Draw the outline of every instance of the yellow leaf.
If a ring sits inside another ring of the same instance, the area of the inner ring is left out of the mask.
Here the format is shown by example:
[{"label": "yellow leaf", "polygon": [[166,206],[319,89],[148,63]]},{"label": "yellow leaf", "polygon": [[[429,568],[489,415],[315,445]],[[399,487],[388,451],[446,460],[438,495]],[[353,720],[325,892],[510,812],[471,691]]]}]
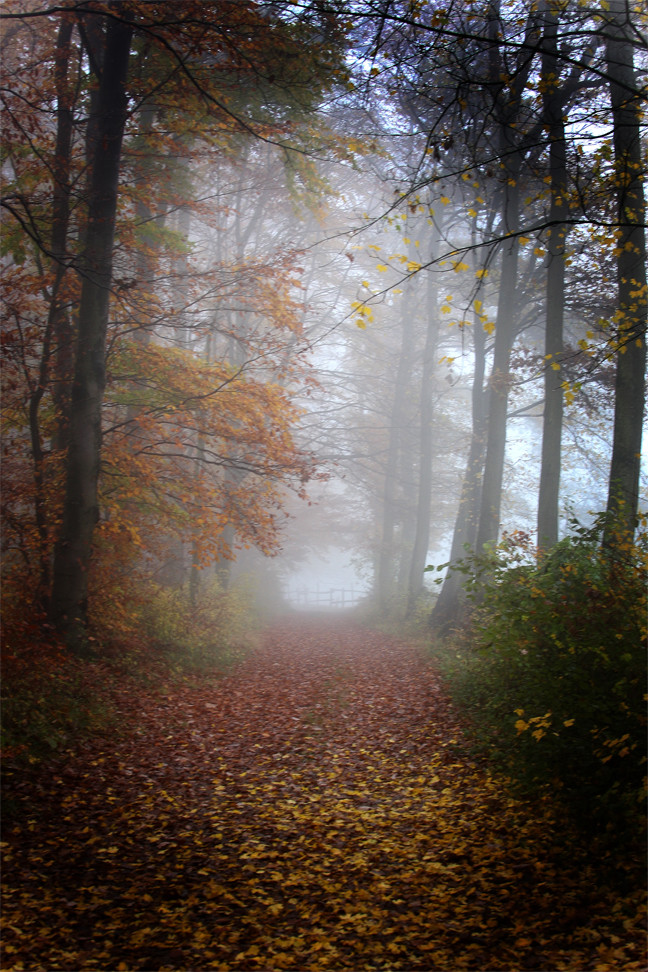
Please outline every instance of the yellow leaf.
[{"label": "yellow leaf", "polygon": [[386,265],[382,264],[378,264],[376,268],[379,272],[385,272],[387,269]]}]

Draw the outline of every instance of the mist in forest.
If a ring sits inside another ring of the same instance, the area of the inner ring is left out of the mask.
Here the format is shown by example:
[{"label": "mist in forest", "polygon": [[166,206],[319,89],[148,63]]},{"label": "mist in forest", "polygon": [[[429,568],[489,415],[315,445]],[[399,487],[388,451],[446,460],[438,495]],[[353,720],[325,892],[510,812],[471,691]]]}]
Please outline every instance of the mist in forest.
[{"label": "mist in forest", "polygon": [[[5,301],[7,329],[4,536],[12,599],[29,601],[69,643],[85,640],[93,604],[102,619],[126,575],[141,601],[181,589],[194,605],[205,590],[225,590],[246,573],[294,606],[298,591],[353,591],[385,614],[433,610],[445,566],[514,536],[546,549],[603,511],[633,527],[646,491],[646,467],[639,468],[645,363],[643,186],[636,126],[617,96],[621,88],[639,99],[644,61],[624,27],[568,4],[564,11],[431,3],[402,12],[398,3],[358,4],[351,20],[337,4],[207,3],[197,19],[186,4],[167,4],[144,29],[143,8],[124,18],[74,12],[69,19],[15,1],[8,14],[5,38]],[[590,37],[592,55],[583,56],[582,36]]]},{"label": "mist in forest", "polygon": [[645,403],[647,287],[645,114],[648,73],[645,8],[626,0],[162,0],[4,0],[0,5],[0,267],[2,650],[3,945],[9,969],[645,969],[646,620],[648,524]]}]

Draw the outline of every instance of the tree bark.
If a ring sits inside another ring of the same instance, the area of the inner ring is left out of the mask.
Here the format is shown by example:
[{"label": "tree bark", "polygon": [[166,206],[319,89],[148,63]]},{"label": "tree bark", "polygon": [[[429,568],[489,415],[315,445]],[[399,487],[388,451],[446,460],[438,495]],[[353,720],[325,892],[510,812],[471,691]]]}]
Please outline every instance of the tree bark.
[{"label": "tree bark", "polygon": [[[460,500],[455,521],[449,564],[452,568],[466,555],[466,548],[472,550],[475,546],[478,526],[481,492],[481,482],[485,455],[487,420],[484,382],[486,366],[486,341],[482,321],[475,311],[473,334],[473,346],[475,358],[471,396],[472,425],[470,446],[461,488]],[[440,593],[431,616],[431,624],[435,631],[443,634],[450,624],[459,620],[462,612],[463,586],[462,575],[456,570],[448,569]],[[473,262],[476,254],[473,248]]]},{"label": "tree bark", "polygon": [[[409,566],[407,613],[413,612],[423,588],[423,575],[427,560],[429,541],[432,491],[433,441],[433,414],[432,381],[438,344],[439,326],[438,300],[436,279],[432,274],[428,279],[428,289],[426,305],[428,319],[423,357],[423,365],[421,378],[420,415],[420,456],[415,538]],[[438,252],[439,230],[435,223],[430,259],[435,260]]]},{"label": "tree bark", "polygon": [[542,549],[547,549],[557,542],[559,533],[559,506],[563,410],[563,395],[560,374],[560,356],[563,350],[563,333],[565,294],[565,245],[567,228],[564,222],[568,213],[567,198],[567,164],[563,98],[560,91],[560,72],[557,54],[558,17],[549,2],[545,8],[545,21],[541,77],[543,85],[543,109],[550,142],[549,163],[551,201],[549,218],[546,293],[544,399],[542,445],[537,524],[538,546]]},{"label": "tree bark", "polygon": [[53,392],[57,418],[57,426],[53,442],[53,449],[64,450],[67,444],[67,429],[72,367],[71,360],[74,336],[68,309],[60,298],[60,288],[67,270],[68,254],[67,250],[70,209],[70,169],[74,119],[72,107],[74,92],[69,73],[70,46],[73,24],[69,14],[64,13],[57,40],[55,75],[57,102],[57,136],[53,171],[54,179],[52,203],[53,218],[52,235],[52,252],[55,278],[50,311],[55,349],[55,368]]},{"label": "tree bark", "polygon": [[389,430],[388,444],[383,493],[383,513],[376,572],[376,592],[380,610],[384,613],[388,612],[395,588],[395,564],[394,535],[397,519],[398,470],[405,421],[405,387],[411,375],[411,351],[413,344],[413,315],[407,287],[404,287],[401,341]]},{"label": "tree bark", "polygon": [[613,443],[607,506],[608,519],[604,537],[604,545],[611,546],[619,532],[633,534],[636,527],[639,499],[640,466],[645,396],[647,296],[644,183],[641,144],[641,96],[636,83],[627,7],[625,0],[610,0],[609,9],[610,19],[606,29],[606,58],[611,100],[619,236],[617,246],[618,324]]},{"label": "tree bark", "polygon": [[507,183],[505,187],[502,226],[508,238],[503,245],[497,310],[493,364],[488,389],[488,426],[479,523],[477,535],[477,550],[497,542],[499,534],[502,489],[506,441],[508,400],[511,382],[510,367],[510,357],[515,335],[515,323],[519,242],[517,233],[519,228],[519,174],[520,165],[511,163],[507,170]]},{"label": "tree bark", "polygon": [[[129,21],[111,18],[106,34],[105,58],[99,84],[96,111],[91,127],[95,134],[86,237],[81,266],[83,277],[79,314],[74,376],[71,394],[65,495],[62,528],[55,550],[53,583],[50,610],[51,621],[72,652],[83,653],[87,646],[87,600],[92,538],[99,517],[98,488],[101,451],[101,410],[105,384],[105,354],[122,140],[127,116],[127,99],[125,89],[133,28]],[[112,14],[122,14],[122,4],[114,3]]]},{"label": "tree bark", "polygon": [[[60,296],[61,288],[67,269],[67,241],[69,220],[70,174],[70,158],[72,139],[72,118],[70,86],[68,80],[70,52],[73,22],[69,15],[63,14],[60,22],[56,45],[54,70],[57,101],[57,125],[53,171],[51,248],[52,280],[49,296],[49,311],[43,339],[38,381],[29,396],[29,422],[31,449],[34,471],[34,494],[35,518],[39,541],[39,577],[34,601],[44,612],[48,605],[51,567],[51,551],[50,530],[46,508],[45,452],[42,441],[40,421],[40,408],[43,396],[51,381],[52,359],[60,365],[61,351],[65,344],[67,315]],[[65,423],[65,408],[64,377],[59,366],[56,370],[52,390],[57,416],[57,428],[52,443],[54,450],[59,446],[61,433]]]},{"label": "tree bark", "polygon": [[[523,96],[533,63],[535,49],[540,37],[539,9],[532,5],[528,13],[525,30],[525,43],[517,56],[514,74],[507,88],[500,91],[494,105],[499,144],[498,148],[503,180],[501,233],[503,238],[493,364],[488,391],[488,427],[477,543],[477,550],[497,542],[499,536],[501,503],[506,441],[508,400],[511,382],[510,357],[516,333],[516,310],[520,208],[520,174],[527,150],[528,134],[522,136],[524,108]],[[502,76],[501,50],[495,43],[491,50],[490,79],[497,92]],[[497,40],[499,33],[500,4],[497,0],[489,5],[493,41]]]}]

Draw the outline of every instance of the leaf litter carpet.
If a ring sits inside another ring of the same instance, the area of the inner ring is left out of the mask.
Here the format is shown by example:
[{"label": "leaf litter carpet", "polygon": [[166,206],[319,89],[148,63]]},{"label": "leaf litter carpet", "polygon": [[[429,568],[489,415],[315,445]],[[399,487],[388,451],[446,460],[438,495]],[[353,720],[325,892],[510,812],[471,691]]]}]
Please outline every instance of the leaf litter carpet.
[{"label": "leaf litter carpet", "polygon": [[169,686],[163,695],[144,692],[128,702],[128,730],[117,737],[91,742],[39,782],[40,809],[12,823],[5,838],[3,937],[5,970],[449,970],[638,970],[644,968],[643,896],[630,886],[622,896],[605,883],[606,866],[569,837],[548,806],[519,803],[467,753],[458,722],[434,672],[416,647],[348,623],[298,619],[273,627],[262,646],[224,679]]}]

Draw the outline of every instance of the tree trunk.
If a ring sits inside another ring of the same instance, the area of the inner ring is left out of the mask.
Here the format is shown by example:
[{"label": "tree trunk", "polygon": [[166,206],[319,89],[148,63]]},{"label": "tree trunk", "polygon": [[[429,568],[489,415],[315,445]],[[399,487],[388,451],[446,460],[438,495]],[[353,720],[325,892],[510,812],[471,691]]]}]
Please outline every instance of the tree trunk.
[{"label": "tree trunk", "polygon": [[[449,564],[454,567],[466,554],[466,547],[473,549],[475,545],[479,518],[481,483],[485,454],[487,419],[484,381],[486,366],[486,339],[481,318],[475,309],[473,333],[473,345],[475,360],[471,398],[472,429],[469,451],[462,483],[461,494],[454,527]],[[458,620],[462,609],[463,583],[462,576],[456,570],[448,569],[439,596],[431,616],[431,624],[436,631],[443,633],[451,622]],[[474,269],[476,270],[475,248],[472,252]],[[476,301],[481,291],[479,287],[475,296]]]},{"label": "tree trunk", "polygon": [[402,437],[404,432],[405,418],[405,398],[404,390],[411,373],[411,351],[413,344],[413,318],[411,302],[407,285],[404,289],[401,340],[401,345],[395,382],[394,397],[391,414],[383,493],[383,511],[376,574],[376,592],[380,609],[384,614],[388,612],[395,585],[395,565],[394,534],[397,517],[398,471]]},{"label": "tree trunk", "polygon": [[567,231],[564,221],[568,213],[567,196],[567,167],[563,99],[560,92],[561,87],[557,54],[558,18],[549,3],[545,9],[545,28],[543,38],[542,79],[545,122],[549,133],[550,151],[549,163],[551,200],[549,220],[547,265],[544,394],[542,449],[537,521],[538,547],[547,549],[557,542],[559,530],[559,501],[563,412],[563,397],[560,373],[560,356],[563,350],[563,330],[565,295],[565,243]]},{"label": "tree trunk", "polygon": [[[63,523],[55,551],[53,584],[50,611],[51,620],[72,651],[83,654],[87,645],[87,599],[92,537],[99,517],[98,488],[101,448],[101,412],[105,381],[105,350],[109,305],[121,148],[127,113],[126,81],[132,33],[131,23],[112,18],[107,29],[104,65],[99,84],[96,112],[92,127],[96,135],[93,155],[87,229],[82,263],[83,282],[80,302],[74,376],[71,396]],[[111,11],[117,16],[122,12],[122,4],[114,3]]]},{"label": "tree trunk", "polygon": [[57,101],[57,136],[53,171],[54,181],[52,203],[53,218],[52,237],[52,253],[55,264],[54,270],[55,276],[50,314],[55,348],[53,396],[56,410],[57,423],[52,445],[55,450],[64,450],[67,445],[67,430],[70,389],[72,377],[72,350],[74,342],[74,334],[68,309],[60,298],[60,288],[67,270],[67,248],[70,206],[70,167],[74,120],[72,108],[75,87],[69,76],[70,45],[73,25],[67,14],[62,21],[57,41],[55,76]]},{"label": "tree trunk", "polygon": [[[433,413],[432,380],[437,352],[439,329],[438,296],[435,274],[429,274],[428,279],[426,310],[428,320],[423,357],[420,404],[420,458],[415,538],[409,566],[407,611],[412,614],[423,588],[423,575],[427,560],[429,543],[432,489],[433,441]],[[438,250],[439,230],[435,223],[430,259],[436,259]]]},{"label": "tree trunk", "polygon": [[[68,76],[73,21],[65,14],[61,20],[57,37],[54,71],[57,101],[57,123],[55,152],[53,164],[53,196],[51,242],[52,281],[49,296],[49,311],[42,346],[38,382],[29,395],[29,427],[34,476],[34,495],[35,517],[39,543],[39,575],[35,598],[36,604],[43,610],[47,609],[50,584],[51,559],[50,536],[46,506],[45,452],[42,442],[40,420],[40,408],[43,396],[51,380],[52,358],[56,361],[65,342],[64,327],[67,315],[60,296],[62,283],[67,269],[67,240],[69,220],[70,160],[72,137],[71,97]],[[63,377],[59,369],[52,388],[58,423],[52,445],[56,450],[65,420]]]},{"label": "tree trunk", "polygon": [[[540,15],[537,5],[531,5],[527,16],[524,45],[520,48],[513,75],[507,88],[497,95],[494,110],[499,139],[499,152],[503,183],[501,235],[505,237],[503,241],[493,364],[488,393],[488,428],[477,542],[477,549],[496,543],[499,537],[501,502],[506,442],[508,401],[511,381],[510,358],[516,331],[516,305],[519,241],[520,174],[527,149],[528,135],[520,135],[524,128],[524,91],[533,65],[535,49],[540,37]],[[501,49],[494,43],[491,53],[490,77],[496,91],[502,77]],[[495,41],[499,35],[500,4],[497,0],[490,5],[491,29]]]},{"label": "tree trunk", "polygon": [[499,535],[501,503],[507,424],[507,410],[511,379],[510,370],[510,357],[515,335],[516,293],[519,244],[517,235],[519,227],[519,175],[520,161],[518,157],[517,164],[511,163],[506,172],[507,183],[504,193],[502,232],[509,237],[503,244],[496,323],[493,365],[488,388],[488,427],[477,544],[478,551],[488,544],[496,543]]},{"label": "tree trunk", "polygon": [[632,45],[628,35],[632,27],[627,18],[627,4],[621,0],[609,0],[610,21],[605,30],[607,71],[610,81],[619,237],[617,247],[618,318],[619,322],[613,443],[607,507],[608,519],[603,542],[610,547],[618,531],[632,534],[636,528],[639,498],[640,465],[645,401],[647,286],[646,274],[645,209],[640,118],[641,96],[635,79]]}]

